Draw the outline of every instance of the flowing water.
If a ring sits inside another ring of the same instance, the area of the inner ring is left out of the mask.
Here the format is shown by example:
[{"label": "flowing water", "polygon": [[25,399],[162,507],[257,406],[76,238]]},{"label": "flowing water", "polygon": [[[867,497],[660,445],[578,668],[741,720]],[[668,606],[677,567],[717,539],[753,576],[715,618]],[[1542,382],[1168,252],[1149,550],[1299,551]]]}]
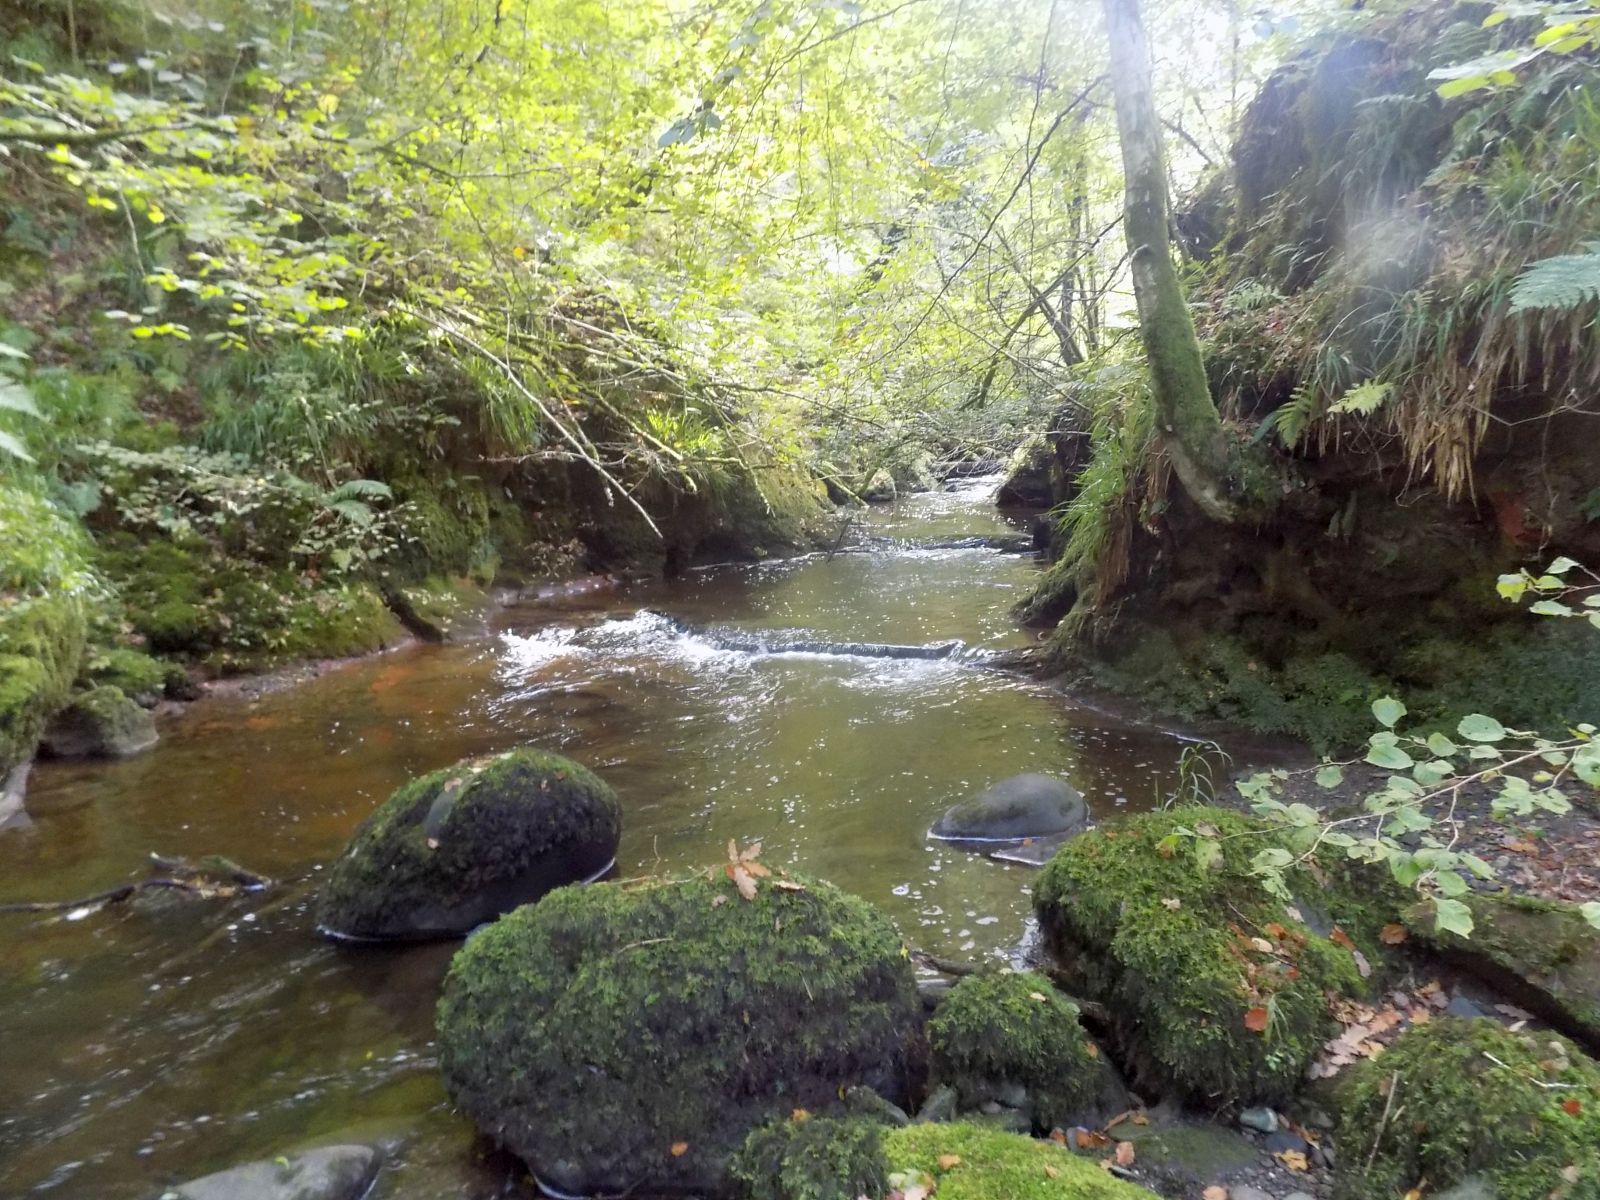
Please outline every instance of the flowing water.
[{"label": "flowing water", "polygon": [[[1022,770],[1061,773],[1082,789],[1096,818],[1153,804],[1174,784],[1182,741],[1078,707],[1061,694],[982,665],[985,654],[1028,644],[1008,614],[1038,568],[1028,557],[987,547],[931,548],[927,543],[1019,533],[989,506],[993,480],[905,500],[864,517],[867,548],[833,556],[702,570],[670,582],[500,611],[486,637],[457,645],[409,647],[264,696],[213,695],[167,723],[155,750],[127,763],[37,767],[28,798],[31,826],[0,831],[0,901],[83,896],[142,875],[147,855],[225,855],[278,881],[268,892],[231,899],[45,916],[0,916],[0,1197],[141,1198],[179,1180],[319,1138],[393,1136],[406,1142],[376,1194],[420,1200],[497,1193],[516,1171],[479,1148],[445,1102],[434,1073],[431,1012],[453,945],[338,948],[315,937],[307,910],[319,873],[367,813],[409,775],[524,742],[557,748],[593,767],[616,788],[625,810],[620,872],[678,871],[718,863],[730,838],[764,843],[763,860],[827,878],[883,907],[917,946],[951,957],[1007,956],[1023,935],[1032,872],[929,842],[925,831],[947,805]],[[925,647],[928,657],[900,658],[780,648],[826,641]]]}]

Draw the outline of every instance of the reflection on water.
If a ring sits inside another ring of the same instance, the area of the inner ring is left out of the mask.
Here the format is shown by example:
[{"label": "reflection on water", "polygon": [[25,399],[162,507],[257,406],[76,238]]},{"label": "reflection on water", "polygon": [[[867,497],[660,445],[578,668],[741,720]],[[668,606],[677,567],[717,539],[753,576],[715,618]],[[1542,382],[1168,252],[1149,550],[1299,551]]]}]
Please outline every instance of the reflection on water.
[{"label": "reflection on water", "polygon": [[[506,1164],[479,1161],[467,1130],[447,1109],[432,1069],[431,1010],[452,946],[336,948],[314,938],[307,906],[319,872],[369,810],[410,774],[526,741],[561,749],[595,768],[618,790],[626,815],[619,867],[626,875],[715,864],[729,838],[763,841],[765,860],[827,878],[885,908],[915,943],[945,956],[1004,955],[1022,936],[1031,871],[970,856],[924,838],[929,825],[948,804],[1017,771],[1061,772],[1079,786],[1097,815],[1150,804],[1172,785],[1179,742],[1072,707],[1059,695],[974,664],[972,656],[1028,642],[1007,614],[1038,568],[1028,559],[987,549],[915,549],[915,542],[1014,531],[986,505],[991,483],[908,500],[864,518],[871,532],[908,543],[859,553],[709,570],[585,602],[582,611],[506,610],[489,640],[465,646],[409,648],[262,698],[212,696],[166,727],[155,751],[124,764],[40,767],[29,799],[32,827],[0,832],[0,901],[86,895],[139,873],[148,854],[225,854],[280,881],[270,892],[231,901],[108,910],[79,919],[0,917],[0,1194],[134,1199],[166,1183],[321,1136],[393,1136],[408,1145],[377,1194],[434,1199],[501,1184]],[[751,639],[928,644],[959,639],[965,657],[903,660],[822,653],[754,654],[725,644]]]}]

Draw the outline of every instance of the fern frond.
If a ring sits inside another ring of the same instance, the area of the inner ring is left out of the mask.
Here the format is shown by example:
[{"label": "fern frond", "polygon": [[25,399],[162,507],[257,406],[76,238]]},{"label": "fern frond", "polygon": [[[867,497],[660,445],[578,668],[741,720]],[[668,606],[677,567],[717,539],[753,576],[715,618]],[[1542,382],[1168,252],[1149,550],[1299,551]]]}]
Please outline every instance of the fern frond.
[{"label": "fern frond", "polygon": [[1302,381],[1295,389],[1289,400],[1272,413],[1273,427],[1283,445],[1291,450],[1295,447],[1316,415],[1318,396],[1317,389]]},{"label": "fern frond", "polygon": [[1573,309],[1587,302],[1600,300],[1600,241],[1587,243],[1587,253],[1556,256],[1536,262],[1525,268],[1513,283],[1510,294],[1510,311],[1514,313],[1537,308]]},{"label": "fern frond", "polygon": [[1345,414],[1352,413],[1364,416],[1370,415],[1381,407],[1389,398],[1393,390],[1393,383],[1369,380],[1346,391],[1339,401],[1328,408],[1329,414]]}]

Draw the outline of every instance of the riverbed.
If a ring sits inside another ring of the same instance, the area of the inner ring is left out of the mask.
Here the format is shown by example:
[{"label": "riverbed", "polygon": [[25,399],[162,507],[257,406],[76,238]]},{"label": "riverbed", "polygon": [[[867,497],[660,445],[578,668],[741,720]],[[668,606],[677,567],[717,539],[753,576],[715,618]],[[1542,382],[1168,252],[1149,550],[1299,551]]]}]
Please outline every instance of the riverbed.
[{"label": "riverbed", "polygon": [[[964,853],[925,837],[943,808],[1003,777],[1028,770],[1062,774],[1084,792],[1095,820],[1156,804],[1174,787],[1183,739],[1113,717],[988,663],[1032,639],[1010,616],[1039,567],[1014,547],[1027,521],[995,511],[991,478],[872,509],[839,554],[691,571],[677,579],[501,609],[482,636],[448,646],[414,645],[264,695],[214,694],[164,722],[157,748],[125,763],[36,767],[26,802],[31,825],[0,831],[0,902],[83,896],[142,875],[148,855],[225,855],[276,881],[263,893],[149,909],[131,904],[54,916],[0,916],[0,1195],[142,1199],[167,1184],[320,1138],[382,1137],[401,1147],[375,1195],[426,1200],[475,1195],[521,1176],[514,1164],[484,1152],[446,1103],[433,1071],[432,1009],[453,945],[337,947],[316,938],[308,911],[320,872],[375,805],[410,775],[526,742],[562,751],[592,767],[616,789],[625,809],[620,874],[684,873],[723,861],[728,841],[763,843],[763,861],[829,879],[887,910],[914,945],[951,958],[1011,957],[1024,935],[1032,870]],[[862,652],[863,644],[906,648],[906,657]]]}]

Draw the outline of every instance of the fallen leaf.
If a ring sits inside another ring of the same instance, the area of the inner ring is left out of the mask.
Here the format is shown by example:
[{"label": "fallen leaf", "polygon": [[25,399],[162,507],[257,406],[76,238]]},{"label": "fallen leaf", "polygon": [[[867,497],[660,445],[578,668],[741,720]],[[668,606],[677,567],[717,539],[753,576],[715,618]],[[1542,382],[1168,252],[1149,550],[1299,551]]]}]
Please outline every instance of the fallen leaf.
[{"label": "fallen leaf", "polygon": [[1568,1115],[1577,1116],[1582,1112],[1582,1104],[1577,1098],[1569,1098],[1562,1101],[1561,1107]]},{"label": "fallen leaf", "polygon": [[724,894],[718,893],[713,899],[711,903],[713,908],[720,907],[728,902],[728,897]]},{"label": "fallen leaf", "polygon": [[1109,1144],[1110,1140],[1105,1134],[1079,1127],[1073,1129],[1074,1140],[1078,1149],[1092,1149],[1102,1147]]},{"label": "fallen leaf", "polygon": [[681,1157],[686,1153],[689,1147],[687,1142],[680,1141],[672,1144],[670,1151],[673,1157]]},{"label": "fallen leaf", "polygon": [[1164,898],[1161,902],[1169,911],[1177,911],[1181,909],[1182,905],[1181,899],[1175,898]]},{"label": "fallen leaf", "polygon": [[1134,1124],[1140,1126],[1149,1126],[1149,1117],[1142,1109],[1133,1115],[1132,1119]]},{"label": "fallen leaf", "polygon": [[1308,1171],[1308,1161],[1306,1156],[1303,1152],[1296,1150],[1283,1150],[1274,1154],[1289,1170],[1302,1173]]},{"label": "fallen leaf", "polygon": [[791,1113],[791,1120],[798,1122],[803,1122],[810,1119],[811,1113],[806,1109],[802,1107],[795,1107]]},{"label": "fallen leaf", "polygon": [[1352,949],[1352,954],[1360,977],[1364,979],[1370,977],[1372,969],[1368,960],[1360,950]]},{"label": "fallen leaf", "polygon": [[1096,1043],[1089,1041],[1086,1046],[1086,1050],[1091,1058],[1098,1058],[1100,1053]]},{"label": "fallen leaf", "polygon": [[789,879],[776,879],[772,885],[780,890],[792,892],[804,892],[806,889],[805,885],[797,881]]},{"label": "fallen leaf", "polygon": [[1245,1027],[1252,1032],[1263,1033],[1268,1027],[1270,1016],[1268,1009],[1264,1007],[1259,1006],[1250,1008],[1246,1011],[1243,1018]]},{"label": "fallen leaf", "polygon": [[1029,998],[1035,1001],[1043,1003],[1047,1001],[1046,995],[1037,991],[1033,991],[1029,993]]},{"label": "fallen leaf", "polygon": [[1420,1188],[1411,1188],[1405,1195],[1404,1200],[1421,1200],[1422,1192]]},{"label": "fallen leaf", "polygon": [[1274,948],[1271,942],[1264,938],[1258,937],[1251,937],[1250,942],[1251,946],[1259,952],[1268,954],[1273,953]]},{"label": "fallen leaf", "polygon": [[742,898],[748,901],[753,901],[757,893],[757,885],[755,879],[742,864],[733,868],[732,878]]},{"label": "fallen leaf", "polygon": [[1398,924],[1389,924],[1384,926],[1380,932],[1380,940],[1388,945],[1400,945],[1408,939],[1409,932],[1405,926]]},{"label": "fallen leaf", "polygon": [[1053,1166],[1046,1164],[1043,1169],[1047,1178],[1052,1179],[1057,1179],[1060,1173],[1059,1169]]},{"label": "fallen leaf", "polygon": [[1135,1160],[1135,1146],[1130,1140],[1118,1143],[1115,1153],[1115,1161],[1118,1166],[1125,1168],[1132,1166]]},{"label": "fallen leaf", "polygon": [[1350,938],[1342,929],[1335,927],[1329,936],[1330,940],[1339,945],[1347,949],[1354,949],[1354,943]]},{"label": "fallen leaf", "polygon": [[938,1157],[937,1162],[940,1169],[947,1171],[952,1169],[961,1164],[962,1160],[959,1155],[951,1154],[946,1154]]},{"label": "fallen leaf", "polygon": [[1105,1129],[1109,1130],[1114,1128],[1119,1124],[1131,1118],[1133,1114],[1131,1110],[1127,1110],[1116,1115],[1106,1122]]},{"label": "fallen leaf", "polygon": [[1049,1140],[1061,1145],[1067,1145],[1067,1136],[1063,1130],[1058,1127],[1052,1129],[1049,1135]]},{"label": "fallen leaf", "polygon": [[1206,1188],[1202,1194],[1202,1200],[1228,1200],[1228,1190],[1218,1185],[1214,1185]]}]

